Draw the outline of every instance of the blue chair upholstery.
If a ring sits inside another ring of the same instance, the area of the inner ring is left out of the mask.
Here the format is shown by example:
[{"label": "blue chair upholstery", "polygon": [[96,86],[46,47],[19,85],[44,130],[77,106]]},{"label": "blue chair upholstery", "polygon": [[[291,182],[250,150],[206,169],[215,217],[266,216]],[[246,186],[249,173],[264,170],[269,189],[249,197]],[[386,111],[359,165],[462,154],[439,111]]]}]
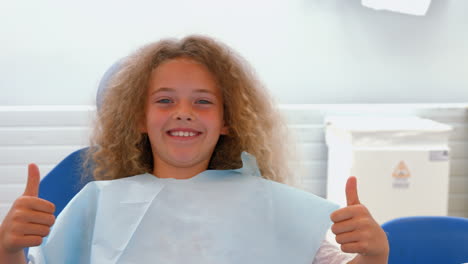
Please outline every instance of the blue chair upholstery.
[{"label": "blue chair upholstery", "polygon": [[70,154],[48,173],[40,182],[39,197],[54,203],[56,207],[55,216],[57,216],[74,196],[90,181],[92,180],[92,176],[83,168],[83,158],[87,148],[77,150]]},{"label": "blue chair upholstery", "polygon": [[410,264],[429,263],[458,264],[468,262],[468,218],[441,216],[420,216],[418,217],[406,217],[394,219],[383,224],[382,227],[387,234],[390,246],[389,264]]}]

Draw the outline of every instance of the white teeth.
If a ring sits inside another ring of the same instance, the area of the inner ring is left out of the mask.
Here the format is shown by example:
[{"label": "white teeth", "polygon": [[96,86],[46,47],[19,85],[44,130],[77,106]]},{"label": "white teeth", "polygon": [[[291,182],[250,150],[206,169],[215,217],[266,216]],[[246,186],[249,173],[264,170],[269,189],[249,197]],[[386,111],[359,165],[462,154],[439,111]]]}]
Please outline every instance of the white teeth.
[{"label": "white teeth", "polygon": [[173,131],[169,133],[171,134],[169,135],[174,136],[185,137],[194,136],[197,134],[193,132]]}]

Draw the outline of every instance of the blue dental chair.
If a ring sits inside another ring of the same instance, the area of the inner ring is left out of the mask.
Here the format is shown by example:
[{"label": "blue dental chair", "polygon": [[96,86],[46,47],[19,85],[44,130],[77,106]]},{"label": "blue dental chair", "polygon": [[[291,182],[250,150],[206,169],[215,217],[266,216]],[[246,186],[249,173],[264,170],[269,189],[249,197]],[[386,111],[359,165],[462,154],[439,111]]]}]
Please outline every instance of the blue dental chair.
[{"label": "blue dental chair", "polygon": [[[39,197],[47,200],[55,204],[56,208],[55,215],[56,217],[68,203],[89,181],[93,180],[93,178],[89,171],[83,169],[84,156],[88,148],[83,148],[72,153],[63,160],[41,180],[39,193]],[[104,74],[99,84],[96,99],[97,112],[100,109],[103,101],[104,93],[108,86],[111,78],[121,67],[121,59],[112,65]]]},{"label": "blue dental chair", "polygon": [[[87,183],[93,180],[93,177],[89,171],[84,169],[83,165],[86,152],[89,149],[86,147],[73,152],[66,157],[41,180],[39,188],[39,197],[54,203],[56,209],[54,213],[56,218],[69,202]],[[97,112],[100,109],[103,101],[104,91],[106,90],[111,78],[121,67],[121,60],[119,60],[110,67],[104,74],[99,84],[96,99]],[[25,256],[27,256],[28,248],[24,248]]]},{"label": "blue dental chair", "polygon": [[[54,213],[56,218],[59,214],[73,197],[89,182],[93,179],[91,174],[81,175],[84,173],[83,166],[83,159],[87,148],[83,148],[75,151],[70,154],[55,167],[41,180],[39,188],[39,197],[54,203],[56,209]],[[25,248],[24,252],[27,259],[29,248]]]},{"label": "blue dental chair", "polygon": [[394,219],[383,224],[382,227],[387,234],[390,246],[389,264],[420,264],[424,263],[445,264],[455,264],[468,263],[468,218],[441,216],[416,216],[414,217],[405,217]]}]

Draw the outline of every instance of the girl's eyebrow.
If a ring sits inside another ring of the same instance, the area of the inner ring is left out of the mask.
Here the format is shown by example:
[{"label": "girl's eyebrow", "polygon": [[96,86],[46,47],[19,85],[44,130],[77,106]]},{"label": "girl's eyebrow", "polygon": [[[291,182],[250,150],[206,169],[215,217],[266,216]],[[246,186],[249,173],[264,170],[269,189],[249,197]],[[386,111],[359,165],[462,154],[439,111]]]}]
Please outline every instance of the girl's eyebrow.
[{"label": "girl's eyebrow", "polygon": [[[166,87],[160,87],[151,93],[151,95],[156,94],[154,93],[165,92],[175,92],[176,90],[177,89]],[[214,95],[216,95],[215,92],[205,89],[198,89],[194,90],[194,93],[206,93]]]},{"label": "girl's eyebrow", "polygon": [[216,95],[215,92],[205,89],[197,89],[193,92],[198,93],[206,93],[214,95]]}]

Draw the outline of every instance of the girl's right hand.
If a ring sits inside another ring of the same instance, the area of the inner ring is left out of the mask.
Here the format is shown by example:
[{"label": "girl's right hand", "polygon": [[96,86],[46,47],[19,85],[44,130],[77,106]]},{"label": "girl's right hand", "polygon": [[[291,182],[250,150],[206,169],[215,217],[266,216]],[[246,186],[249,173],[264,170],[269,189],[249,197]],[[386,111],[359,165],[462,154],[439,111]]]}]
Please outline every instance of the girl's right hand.
[{"label": "girl's right hand", "polygon": [[24,194],[15,201],[0,227],[0,255],[13,255],[18,253],[27,247],[37,246],[41,244],[43,238],[49,234],[50,228],[55,223],[55,218],[53,214],[55,210],[55,204],[38,197],[40,178],[38,166],[34,164],[29,164],[28,169],[28,178]]}]

